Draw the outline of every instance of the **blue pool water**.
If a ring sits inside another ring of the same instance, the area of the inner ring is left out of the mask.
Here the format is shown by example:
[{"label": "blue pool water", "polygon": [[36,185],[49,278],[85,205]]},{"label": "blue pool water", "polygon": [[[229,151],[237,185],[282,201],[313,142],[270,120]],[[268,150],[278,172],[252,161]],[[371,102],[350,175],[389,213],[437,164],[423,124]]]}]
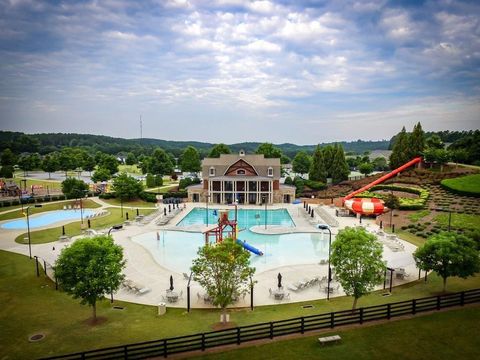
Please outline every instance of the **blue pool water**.
[{"label": "blue pool water", "polygon": [[[265,209],[237,209],[237,215],[238,225],[239,229],[249,228],[256,225],[265,225]],[[267,225],[279,225],[287,227],[291,227],[295,226],[291,217],[286,209],[276,209],[274,210],[267,210],[266,214],[267,220]],[[176,225],[182,227],[193,225],[202,225],[207,223],[207,217],[206,208],[195,207]],[[216,224],[218,220],[218,211],[213,209],[209,209],[208,214],[208,224]],[[229,211],[229,219],[234,219],[235,215],[235,211],[232,207]]]},{"label": "blue pool water", "polygon": [[[238,238],[247,242],[263,252],[264,256],[251,255],[250,260],[251,265],[256,268],[257,273],[283,266],[305,264],[318,264],[319,260],[328,258],[328,235],[319,233],[300,233],[276,235],[267,235],[257,234],[247,230],[252,226],[265,224],[264,210],[248,209],[239,209],[237,215],[240,230]],[[156,232],[151,232],[132,237],[132,240],[146,248],[152,255],[156,262],[167,269],[178,272],[189,272],[193,259],[197,257],[197,250],[204,245],[205,239],[203,234],[196,232],[189,232],[168,230],[158,232],[158,238]],[[267,210],[267,225],[281,225],[287,227],[295,226],[287,210]],[[205,208],[194,208],[177,225],[179,229],[186,226],[206,223]],[[209,209],[209,224],[216,224],[218,218],[213,216],[213,211]],[[230,210],[229,218],[234,218],[234,209]]]},{"label": "blue pool water", "polygon": [[[29,221],[30,229],[32,229],[47,226],[58,222],[70,220],[75,221],[81,221],[81,215],[80,210],[59,210],[57,211],[52,211],[46,212],[36,215],[29,215]],[[21,229],[27,229],[27,221],[25,216],[20,219],[10,221],[5,223],[1,225],[1,228],[12,230]],[[91,209],[83,209],[83,214],[84,220],[87,215],[92,215],[96,211]]]}]

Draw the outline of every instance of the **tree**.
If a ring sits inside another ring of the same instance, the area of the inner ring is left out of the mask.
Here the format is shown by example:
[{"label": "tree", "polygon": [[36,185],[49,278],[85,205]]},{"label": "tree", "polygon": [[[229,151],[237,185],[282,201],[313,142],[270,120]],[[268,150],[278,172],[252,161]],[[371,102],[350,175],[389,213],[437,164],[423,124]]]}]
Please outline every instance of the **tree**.
[{"label": "tree", "polygon": [[83,170],[87,171],[90,173],[90,177],[92,172],[95,168],[96,164],[95,158],[93,156],[89,155],[87,155],[84,159],[82,166]]},{"label": "tree", "polygon": [[438,135],[435,134],[426,139],[426,143],[425,144],[427,148],[436,149],[444,149],[445,146],[444,143]]},{"label": "tree", "polygon": [[219,158],[221,154],[230,154],[231,152],[228,146],[222,143],[214,145],[214,146],[210,151],[208,155],[209,158]]},{"label": "tree", "polygon": [[334,148],[334,155],[333,162],[331,166],[331,170],[332,182],[336,184],[344,180],[347,180],[350,172],[348,165],[345,158],[343,146],[341,145],[336,145]]},{"label": "tree", "polygon": [[41,167],[43,171],[48,172],[49,176],[49,180],[51,177],[51,173],[57,171],[59,167],[59,163],[58,162],[57,157],[58,156],[46,154],[42,162]]},{"label": "tree", "polygon": [[448,150],[441,148],[442,149],[428,147],[424,152],[424,157],[426,162],[433,163],[440,165],[441,172],[443,172],[443,166],[449,161],[450,157],[450,153]]},{"label": "tree", "polygon": [[[267,142],[268,143],[263,143],[256,149],[255,153],[258,154],[263,154],[265,158],[281,158],[282,155],[282,151],[277,147],[272,144]],[[304,172],[308,172],[308,170]]]},{"label": "tree", "polygon": [[206,290],[208,295],[212,300],[212,305],[219,306],[222,310],[222,319],[225,324],[226,320],[226,307],[231,304],[240,296],[248,291],[248,284],[256,269],[249,266],[250,253],[232,239],[228,238],[221,242],[215,245],[207,245],[198,249],[198,257],[193,260],[193,265],[191,269],[193,273],[193,279],[199,283]]},{"label": "tree", "polygon": [[352,311],[356,308],[357,301],[360,297],[367,294],[373,290],[375,286],[381,282],[385,268],[385,265],[382,260],[382,254],[383,248],[374,235],[369,233],[363,228],[355,228],[348,227],[339,231],[332,245],[331,263],[334,267],[336,276],[338,277],[343,289],[347,295],[354,297]]},{"label": "tree", "polygon": [[93,174],[91,177],[92,182],[94,182],[94,183],[107,181],[111,179],[111,174],[109,170],[104,168],[98,168]]},{"label": "tree", "polygon": [[450,152],[452,160],[456,163],[457,166],[457,168],[459,163],[465,163],[468,159],[468,152],[466,149],[460,148],[459,149],[455,149]]},{"label": "tree", "polygon": [[392,152],[390,156],[390,167],[393,169],[397,168],[409,161],[409,152],[408,150],[410,141],[409,140],[409,136],[406,131],[404,126],[400,132],[401,133],[397,134],[395,142],[393,146]]},{"label": "tree", "polygon": [[68,171],[74,170],[77,166],[76,157],[74,152],[72,148],[67,147],[62,149],[59,153],[57,158],[59,171],[60,170],[65,172],[65,177],[69,176],[68,175]]},{"label": "tree", "polygon": [[147,166],[148,172],[157,175],[170,175],[174,170],[174,166],[170,156],[161,148],[156,148],[153,153],[151,158],[147,160]]},{"label": "tree", "polygon": [[69,177],[62,182],[62,191],[64,195],[68,198],[75,198],[82,197],[86,194],[84,193],[89,190],[88,184],[87,184],[83,181],[79,179],[71,177]]},{"label": "tree", "polygon": [[119,163],[116,157],[112,155],[108,154],[102,154],[97,162],[98,167],[100,167],[108,170],[112,176],[118,172],[118,167]]},{"label": "tree", "polygon": [[309,155],[304,151],[299,151],[295,156],[292,162],[292,170],[296,173],[298,173],[302,175],[308,173],[311,165],[311,160]]},{"label": "tree", "polygon": [[126,165],[133,165],[137,163],[137,159],[134,154],[135,153],[129,152],[127,155],[125,162],[126,162]]},{"label": "tree", "polygon": [[129,175],[125,172],[123,172],[116,176],[113,180],[113,184],[112,188],[116,195],[116,197],[125,200],[131,199],[139,197],[143,190],[143,185],[140,181]]},{"label": "tree", "polygon": [[65,292],[77,299],[81,299],[81,304],[87,304],[92,307],[93,315],[93,321],[96,322],[96,302],[101,299],[106,295],[115,291],[118,289],[124,277],[121,272],[125,266],[125,261],[123,258],[123,250],[121,246],[114,244],[112,237],[103,235],[90,238],[84,238],[77,240],[71,245],[63,249],[55,263],[54,270],[56,278]]},{"label": "tree", "polygon": [[311,164],[309,175],[309,179],[313,181],[318,181],[326,184],[327,179],[324,159],[323,156],[323,152],[319,145],[317,145],[314,151]]},{"label": "tree", "polygon": [[464,278],[471,276],[480,271],[480,254],[475,241],[463,235],[443,232],[435,235],[427,239],[423,246],[415,251],[413,255],[416,263],[419,268],[426,271],[434,270],[443,280],[443,291],[446,291],[447,278],[451,276],[458,276]]},{"label": "tree", "polygon": [[28,176],[28,171],[30,171],[40,167],[41,163],[41,159],[38,153],[35,153],[31,154],[23,154],[19,157],[18,162],[19,167],[24,171],[24,176]]},{"label": "tree", "polygon": [[201,166],[200,157],[198,152],[197,149],[192,146],[188,146],[183,152],[181,158],[180,166],[182,171],[185,172],[189,172],[196,173],[200,171],[201,170]]},{"label": "tree", "polygon": [[374,165],[371,163],[361,163],[358,167],[359,172],[365,175],[368,175],[373,172],[374,168]]},{"label": "tree", "polygon": [[380,157],[375,158],[372,162],[375,171],[385,171],[389,169],[387,161],[384,157],[380,156]]},{"label": "tree", "polygon": [[333,176],[332,175],[331,171],[335,155],[336,152],[334,147],[331,145],[327,145],[327,146],[323,148],[323,156],[325,164],[325,168],[327,173],[327,178],[331,178]]},{"label": "tree", "polygon": [[396,196],[392,193],[393,194],[389,194],[385,197],[384,202],[385,206],[390,209],[390,227],[392,227],[393,212],[395,209],[399,209],[400,205],[400,202],[397,196]]},{"label": "tree", "polygon": [[8,148],[6,148],[1,154],[0,158],[0,162],[2,166],[14,166],[17,160],[17,156]]},{"label": "tree", "polygon": [[291,161],[291,159],[287,156],[283,154],[282,153],[280,160],[280,161],[282,165],[285,164],[289,164]]},{"label": "tree", "polygon": [[425,134],[419,121],[414,127],[412,132],[410,136],[409,137],[409,145],[408,152],[409,156],[407,156],[411,159],[422,155],[425,147]]}]

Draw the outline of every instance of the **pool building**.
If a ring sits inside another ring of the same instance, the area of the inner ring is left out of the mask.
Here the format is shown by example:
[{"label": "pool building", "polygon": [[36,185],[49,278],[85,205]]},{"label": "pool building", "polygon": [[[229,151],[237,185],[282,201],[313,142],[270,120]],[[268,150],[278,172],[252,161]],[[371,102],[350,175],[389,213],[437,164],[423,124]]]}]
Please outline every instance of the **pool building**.
[{"label": "pool building", "polygon": [[190,202],[207,202],[217,204],[230,204],[236,201],[240,204],[261,204],[265,202],[270,203],[291,203],[295,197],[295,187],[286,185],[280,184],[281,166],[279,158],[265,158],[263,154],[246,154],[243,150],[236,154],[221,154],[219,158],[205,158],[202,162],[202,184],[188,187],[188,197]]}]

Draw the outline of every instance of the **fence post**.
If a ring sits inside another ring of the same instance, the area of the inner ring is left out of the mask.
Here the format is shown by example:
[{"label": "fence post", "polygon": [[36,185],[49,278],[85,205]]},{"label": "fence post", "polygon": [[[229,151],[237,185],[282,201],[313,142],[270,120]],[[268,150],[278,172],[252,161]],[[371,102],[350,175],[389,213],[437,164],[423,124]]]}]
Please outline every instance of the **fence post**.
[{"label": "fence post", "polygon": [[304,334],[304,317],[301,317],[301,333]]},{"label": "fence post", "polygon": [[204,351],[205,351],[205,335],[203,332],[201,335],[201,350]]},{"label": "fence post", "polygon": [[165,338],[163,341],[163,352],[165,359],[168,355],[167,345],[167,341]]},{"label": "fence post", "polygon": [[363,307],[359,309],[360,323],[361,324],[363,324],[363,314],[364,310]]},{"label": "fence post", "polygon": [[412,314],[415,315],[416,313],[416,299],[412,299]]},{"label": "fence post", "polygon": [[391,305],[389,302],[387,305],[387,319],[390,320],[391,316]]},{"label": "fence post", "polygon": [[270,322],[270,339],[273,339],[274,336],[273,331],[273,322]]},{"label": "fence post", "polygon": [[463,290],[460,295],[460,305],[463,306],[464,306],[464,301],[465,293]]},{"label": "fence post", "polygon": [[441,308],[441,299],[439,294],[437,297],[437,310],[440,310]]},{"label": "fence post", "polygon": [[335,313],[333,312],[331,312],[330,321],[331,324],[330,325],[331,328],[334,328],[335,324],[334,323],[334,317]]},{"label": "fence post", "polygon": [[45,259],[44,261],[44,272],[46,276],[47,274],[47,267]]},{"label": "fence post", "polygon": [[38,256],[34,256],[35,258],[36,270],[36,274],[38,278],[39,276],[39,267],[38,260]]},{"label": "fence post", "polygon": [[237,344],[240,345],[241,343],[241,328],[239,327],[237,327]]}]

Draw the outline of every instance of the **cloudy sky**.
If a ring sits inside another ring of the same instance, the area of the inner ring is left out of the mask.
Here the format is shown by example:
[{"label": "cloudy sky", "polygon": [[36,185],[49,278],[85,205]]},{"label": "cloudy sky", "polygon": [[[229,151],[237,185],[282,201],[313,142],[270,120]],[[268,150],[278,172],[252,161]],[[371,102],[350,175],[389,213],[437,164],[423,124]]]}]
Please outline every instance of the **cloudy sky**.
[{"label": "cloudy sky", "polygon": [[350,1],[295,0],[261,1],[224,0],[68,1],[0,0],[0,113],[1,129],[29,132],[80,132],[132,138],[140,137],[140,115],[143,123],[143,136],[172,140],[194,140],[216,142],[262,141],[310,144],[326,141],[389,138],[405,125],[409,131],[415,122],[421,121],[426,130],[480,129],[480,2],[451,0],[411,1],[354,0]]}]

